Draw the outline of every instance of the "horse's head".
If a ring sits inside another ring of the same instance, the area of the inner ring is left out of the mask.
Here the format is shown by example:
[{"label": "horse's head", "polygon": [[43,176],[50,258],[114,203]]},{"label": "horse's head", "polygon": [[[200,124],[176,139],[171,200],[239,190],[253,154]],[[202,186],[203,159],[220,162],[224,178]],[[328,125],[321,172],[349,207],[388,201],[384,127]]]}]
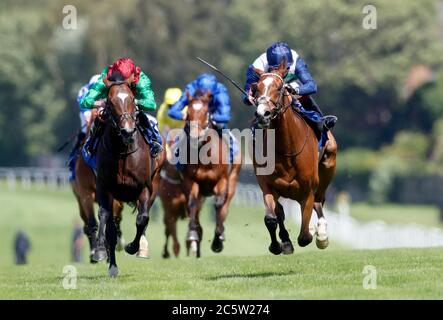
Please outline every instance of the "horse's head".
[{"label": "horse's head", "polygon": [[257,109],[255,114],[259,124],[261,127],[265,128],[269,127],[271,120],[275,118],[283,107],[283,100],[285,92],[284,77],[287,73],[287,63],[285,59],[280,63],[279,67],[269,72],[264,72],[255,68],[255,71],[260,77],[257,83],[252,84],[252,89],[255,93],[255,97],[257,105]]},{"label": "horse's head", "polygon": [[195,139],[202,137],[205,135],[209,127],[210,121],[209,104],[212,99],[212,92],[208,91],[204,93],[198,90],[192,97],[188,91],[187,93],[188,105],[187,116],[187,120],[190,126],[190,138]]},{"label": "horse's head", "polygon": [[123,144],[129,144],[133,142],[133,136],[136,131],[136,125],[138,109],[136,107],[134,99],[134,95],[130,87],[131,85],[132,77],[126,80],[118,80],[114,81],[104,78],[105,85],[109,88],[108,97],[109,116],[112,124],[122,138]]}]

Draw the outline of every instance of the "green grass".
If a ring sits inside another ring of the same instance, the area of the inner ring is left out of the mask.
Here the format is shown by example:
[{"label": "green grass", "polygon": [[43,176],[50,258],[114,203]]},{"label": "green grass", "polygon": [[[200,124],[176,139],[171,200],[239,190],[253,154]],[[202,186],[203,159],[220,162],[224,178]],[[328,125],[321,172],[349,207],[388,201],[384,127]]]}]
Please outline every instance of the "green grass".
[{"label": "green grass", "polygon": [[443,224],[440,220],[439,215],[439,210],[436,206],[428,205],[408,205],[388,204],[384,204],[380,206],[372,205],[365,203],[356,203],[351,205],[350,215],[362,221],[381,220],[391,224],[408,224],[410,223],[424,225],[432,227],[436,227],[443,228]]},{"label": "green grass", "polygon": [[[294,256],[273,256],[267,252],[268,235],[263,223],[263,209],[259,206],[253,208],[242,206],[233,207],[227,220],[225,249],[220,255],[210,252],[210,241],[213,234],[214,224],[210,217],[210,211],[207,207],[202,214],[204,233],[201,259],[188,258],[182,253],[179,259],[162,260],[161,253],[164,240],[161,210],[157,210],[148,229],[151,259],[139,259],[119,252],[117,257],[120,273],[117,279],[108,278],[106,264],[91,265],[87,263],[75,264],[78,272],[77,290],[65,290],[62,285],[63,267],[70,264],[69,251],[72,223],[77,217],[77,204],[69,191],[18,190],[13,192],[7,191],[4,185],[0,185],[1,220],[0,229],[0,299],[259,299],[443,299],[443,249],[351,250],[331,240],[331,247],[322,252],[312,244],[306,248],[296,247]],[[30,236],[33,248],[27,266],[14,266],[12,256],[12,241],[15,230],[20,225]],[[377,290],[367,290],[363,288],[363,267],[372,264],[377,270]],[[135,234],[134,217],[127,209],[124,213],[123,230],[127,241]],[[298,227],[288,220],[291,235],[294,241],[298,234]],[[184,240],[186,221],[179,223],[179,239]],[[84,254],[86,262],[87,253],[86,249]]]}]

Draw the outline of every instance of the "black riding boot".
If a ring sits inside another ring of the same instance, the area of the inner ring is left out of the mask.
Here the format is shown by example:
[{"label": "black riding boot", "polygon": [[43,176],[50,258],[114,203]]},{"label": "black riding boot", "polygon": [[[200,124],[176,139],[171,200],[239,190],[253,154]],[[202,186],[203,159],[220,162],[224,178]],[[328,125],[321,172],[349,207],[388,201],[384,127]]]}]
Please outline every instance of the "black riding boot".
[{"label": "black riding boot", "polygon": [[85,143],[84,147],[88,154],[91,155],[94,151],[103,130],[104,124],[98,117],[96,118],[95,118],[90,130],[90,134],[88,138]]},{"label": "black riding boot", "polygon": [[337,117],[333,115],[328,115],[324,116],[319,106],[316,102],[312,96],[307,96],[303,101],[303,107],[308,110],[316,111],[317,112],[322,116],[324,124],[324,127],[329,130],[333,128],[337,120]]}]

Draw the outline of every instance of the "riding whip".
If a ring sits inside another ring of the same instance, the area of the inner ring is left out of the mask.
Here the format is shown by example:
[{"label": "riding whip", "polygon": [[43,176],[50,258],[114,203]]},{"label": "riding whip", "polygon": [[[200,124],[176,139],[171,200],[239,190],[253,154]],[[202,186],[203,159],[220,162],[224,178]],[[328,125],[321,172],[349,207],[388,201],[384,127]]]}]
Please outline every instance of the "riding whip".
[{"label": "riding whip", "polygon": [[199,61],[205,64],[217,72],[230,82],[239,90],[245,95],[248,96],[248,93],[238,85],[235,81],[230,78],[216,67],[203,59],[199,57],[196,57]]},{"label": "riding whip", "polygon": [[82,129],[86,127],[86,124],[85,124],[78,130],[71,134],[67,141],[62,144],[56,151],[56,152],[60,152],[75,138],[79,133]]}]

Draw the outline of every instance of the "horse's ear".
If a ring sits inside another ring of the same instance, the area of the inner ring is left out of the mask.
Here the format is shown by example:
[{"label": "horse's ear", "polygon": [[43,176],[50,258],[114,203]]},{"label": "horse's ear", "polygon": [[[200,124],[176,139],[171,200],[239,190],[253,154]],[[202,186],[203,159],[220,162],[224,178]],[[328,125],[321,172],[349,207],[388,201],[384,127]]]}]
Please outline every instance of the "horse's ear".
[{"label": "horse's ear", "polygon": [[212,94],[211,90],[208,90],[208,92],[207,90],[202,98],[203,101],[210,102],[212,98]]},{"label": "horse's ear", "polygon": [[102,80],[103,80],[103,82],[108,89],[112,84],[113,82],[109,80],[107,76],[104,76]]},{"label": "horse's ear", "polygon": [[126,81],[129,86],[130,88],[134,82],[135,75],[133,73]]},{"label": "horse's ear", "polygon": [[282,75],[284,75],[286,73],[287,69],[287,61],[285,57],[280,63],[277,69],[278,72]]},{"label": "horse's ear", "polygon": [[193,100],[193,97],[187,89],[186,93],[187,99],[188,102]]},{"label": "horse's ear", "polygon": [[265,72],[263,70],[253,67],[254,72],[259,76],[260,76]]}]

